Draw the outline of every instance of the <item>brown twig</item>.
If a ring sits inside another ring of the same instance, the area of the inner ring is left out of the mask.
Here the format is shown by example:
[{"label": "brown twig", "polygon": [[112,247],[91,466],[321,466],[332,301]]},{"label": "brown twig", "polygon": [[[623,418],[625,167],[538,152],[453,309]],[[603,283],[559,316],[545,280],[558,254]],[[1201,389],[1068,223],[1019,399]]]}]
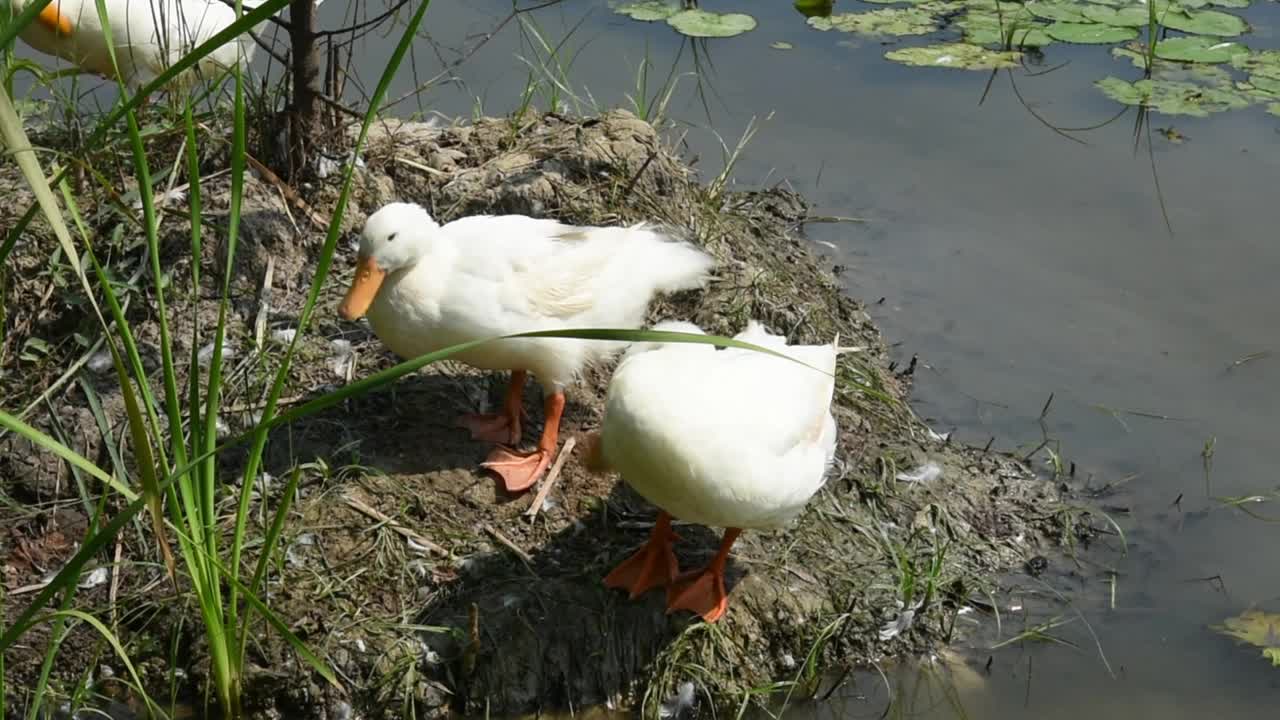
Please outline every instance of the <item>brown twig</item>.
[{"label": "brown twig", "polygon": [[564,465],[571,454],[577,439],[571,435],[565,443],[528,510],[524,513],[526,517],[535,518],[540,511],[550,491],[558,480]]},{"label": "brown twig", "polygon": [[369,505],[356,496],[349,494],[346,498],[348,505],[354,509],[382,523],[407,539],[435,553],[448,557],[453,557],[450,551],[397,522],[378,510]]},{"label": "brown twig", "polygon": [[537,573],[533,570],[532,565],[533,558],[527,552],[516,545],[509,539],[499,531],[488,524],[484,524],[483,529],[501,544],[518,556],[525,565],[529,572],[536,577]]},{"label": "brown twig", "polygon": [[299,210],[320,230],[328,230],[328,225],[310,205],[290,186],[264,164],[250,155],[245,154],[245,159],[266,181],[279,189],[289,203]]}]

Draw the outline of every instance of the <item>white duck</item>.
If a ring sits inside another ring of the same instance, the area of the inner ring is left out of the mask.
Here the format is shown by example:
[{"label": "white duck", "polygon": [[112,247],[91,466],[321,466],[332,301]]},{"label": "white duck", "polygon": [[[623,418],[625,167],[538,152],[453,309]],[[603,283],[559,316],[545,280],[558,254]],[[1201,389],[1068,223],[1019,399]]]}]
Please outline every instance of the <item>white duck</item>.
[{"label": "white duck", "polygon": [[[69,61],[85,71],[109,78],[117,77],[108,48],[113,43],[122,81],[133,91],[151,81],[186,54],[236,21],[235,7],[216,0],[104,0],[113,40],[109,38],[98,13],[96,0],[52,0],[19,35],[27,44],[40,51]],[[200,71],[214,73],[231,67],[243,57],[246,63],[251,57],[255,46],[253,39],[246,34],[214,51],[199,62]],[[9,4],[16,15],[35,0],[0,0]],[[246,0],[241,3],[245,13],[262,4],[262,0]],[[185,73],[181,80],[190,81],[192,73]]]},{"label": "white duck", "polygon": [[[628,590],[633,598],[654,587],[667,586],[668,610],[685,609],[701,614],[708,623],[717,620],[728,606],[723,573],[730,548],[742,529],[780,528],[790,522],[822,486],[836,446],[837,428],[831,410],[838,345],[791,346],[753,320],[736,339],[780,352],[805,364],[752,350],[683,343],[644,343],[630,348],[615,371],[609,387],[601,431],[589,437],[587,466],[594,471],[614,470],[641,495],[662,510],[646,545],[606,576],[605,585]],[[718,553],[707,567],[680,575],[673,549],[672,516],[689,522],[726,528]],[[696,325],[666,321],[653,329],[703,334]]]},{"label": "white duck", "polygon": [[[519,215],[466,217],[440,227],[420,205],[393,202],[370,215],[362,231],[356,276],[338,311],[348,321],[368,314],[373,331],[395,353],[408,359],[463,342],[528,331],[594,328],[639,328],[653,295],[703,286],[715,260],[689,243],[679,242],[643,225],[628,227],[578,227]],[[566,387],[590,364],[603,361],[625,347],[624,343],[554,338],[518,338],[486,343],[452,357],[480,369],[513,371],[502,414],[465,416],[460,421],[475,437],[499,443],[483,466],[500,475],[508,492],[519,492],[533,485],[546,469],[556,449]],[[544,430],[535,452],[519,453],[522,390],[529,371],[538,377],[546,390]]]}]

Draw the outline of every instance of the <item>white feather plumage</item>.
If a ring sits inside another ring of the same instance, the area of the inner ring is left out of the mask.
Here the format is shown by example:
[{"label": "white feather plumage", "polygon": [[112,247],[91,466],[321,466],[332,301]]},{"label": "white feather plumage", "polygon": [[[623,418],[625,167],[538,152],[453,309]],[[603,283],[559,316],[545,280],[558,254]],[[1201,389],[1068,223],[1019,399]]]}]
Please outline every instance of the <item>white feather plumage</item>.
[{"label": "white feather plumage", "polygon": [[[679,519],[705,525],[748,529],[777,528],[791,521],[822,486],[836,447],[837,427],[831,412],[837,345],[792,346],[753,320],[736,339],[786,354],[804,364],[752,350],[683,343],[652,343],[633,348],[618,366],[609,387],[600,441],[604,461],[645,498]],[[667,323],[654,328],[674,331],[702,332],[687,323]]]},{"label": "white feather plumage", "polygon": [[[679,242],[648,226],[616,227],[577,227],[555,221],[516,215],[468,217],[440,226],[419,206],[396,202],[381,209],[367,220],[360,250],[389,272],[367,314],[375,332],[398,356],[412,357],[470,340],[536,330],[641,327],[654,294],[701,287],[707,279],[715,260],[689,243]],[[486,344],[454,357],[482,370],[526,369],[552,390],[562,390],[588,365],[605,360],[625,347],[625,343],[553,338],[518,338]]]}]

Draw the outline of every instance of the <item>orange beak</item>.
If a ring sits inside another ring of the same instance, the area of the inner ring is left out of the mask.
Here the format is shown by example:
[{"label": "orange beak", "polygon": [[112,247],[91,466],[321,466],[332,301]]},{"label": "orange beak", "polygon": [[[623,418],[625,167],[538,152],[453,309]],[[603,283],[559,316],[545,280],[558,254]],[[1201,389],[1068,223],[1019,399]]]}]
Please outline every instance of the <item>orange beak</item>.
[{"label": "orange beak", "polygon": [[361,257],[358,262],[355,276],[349,289],[338,308],[339,315],[345,320],[352,321],[364,316],[375,298],[380,287],[386,276],[386,272],[378,267],[373,257]]},{"label": "orange beak", "polygon": [[70,36],[73,28],[69,19],[60,13],[59,0],[53,0],[40,11],[37,20],[57,35],[64,36]]}]

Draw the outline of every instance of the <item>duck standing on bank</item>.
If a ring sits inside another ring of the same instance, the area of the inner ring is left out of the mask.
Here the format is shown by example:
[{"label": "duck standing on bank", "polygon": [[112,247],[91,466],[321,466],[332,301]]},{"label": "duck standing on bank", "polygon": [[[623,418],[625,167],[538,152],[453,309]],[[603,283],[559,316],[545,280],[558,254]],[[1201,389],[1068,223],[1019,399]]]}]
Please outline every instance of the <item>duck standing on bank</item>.
[{"label": "duck standing on bank", "polygon": [[[791,522],[822,486],[836,448],[837,428],[831,410],[838,345],[797,346],[752,321],[735,339],[779,352],[800,362],[752,350],[685,343],[642,343],[629,349],[612,376],[600,433],[589,436],[587,466],[594,471],[614,470],[641,495],[661,509],[647,544],[606,576],[605,585],[629,591],[632,599],[654,587],[667,587],[668,612],[682,608],[700,614],[708,623],[718,620],[728,606],[723,574],[730,549],[742,530],[780,528]],[[677,538],[671,527],[672,516],[688,522],[726,528],[719,551],[706,567],[680,575],[672,544]],[[702,334],[702,329],[687,322],[660,323],[653,329]]]},{"label": "duck standing on bank", "polygon": [[[517,215],[468,217],[439,226],[422,206],[393,202],[371,215],[363,228],[355,277],[338,311],[344,319],[353,320],[367,314],[374,333],[398,356],[410,358],[469,341],[531,331],[596,328],[629,329],[643,325],[648,305],[657,292],[672,292],[704,286],[715,260],[699,249],[643,225],[628,227],[580,227]],[[626,343],[542,337],[505,339],[482,344],[452,357],[480,369],[513,371],[501,414],[464,416],[461,420],[475,438],[499,443],[483,465],[499,475],[509,493],[521,492],[537,482],[554,456],[565,399],[564,390],[590,364],[604,361],[625,347]],[[528,372],[539,378],[546,394],[544,428],[536,450],[520,453],[522,394]]]},{"label": "duck standing on bank", "polygon": [[[112,62],[110,49],[114,48],[121,78],[131,90],[137,90],[153,80],[191,51],[237,21],[235,7],[216,0],[105,0],[106,13],[111,29],[110,38],[99,16],[96,0],[52,0],[19,35],[26,43],[37,50],[66,60],[86,72],[109,78],[116,78],[116,67]],[[216,49],[198,63],[199,71],[214,73],[229,69],[243,58],[246,63],[252,56],[255,46],[253,39],[246,34]],[[0,0],[8,3],[15,16],[34,0]],[[262,4],[261,0],[242,1],[243,12],[247,13]]]}]

